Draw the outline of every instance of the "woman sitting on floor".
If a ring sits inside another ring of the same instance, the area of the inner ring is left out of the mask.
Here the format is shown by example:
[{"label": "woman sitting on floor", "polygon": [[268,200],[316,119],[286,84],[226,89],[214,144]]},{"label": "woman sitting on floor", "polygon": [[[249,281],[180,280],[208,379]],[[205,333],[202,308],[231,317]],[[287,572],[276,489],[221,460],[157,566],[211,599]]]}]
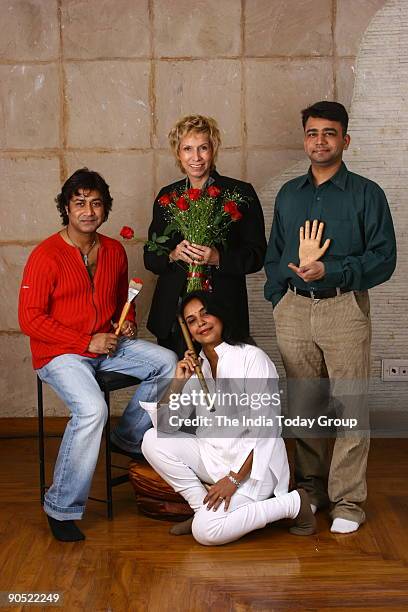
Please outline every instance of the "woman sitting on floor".
[{"label": "woman sitting on floor", "polygon": [[[173,488],[185,498],[195,513],[192,522],[192,533],[196,540],[203,545],[218,545],[233,541],[251,531],[283,518],[297,519],[290,532],[300,535],[309,535],[315,532],[315,521],[306,492],[300,489],[288,493],[289,470],[285,446],[276,423],[279,404],[278,376],[274,365],[266,354],[259,348],[242,342],[234,333],[213,294],[202,292],[189,293],[181,305],[181,311],[194,342],[201,344],[202,370],[210,391],[210,404],[216,399],[214,412],[210,411],[197,387],[198,380],[194,372],[194,356],[188,351],[178,363],[175,376],[166,395],[159,404],[142,402],[142,406],[150,413],[155,428],[147,431],[143,439],[142,450],[149,463]],[[196,436],[179,431],[185,419],[195,408]],[[223,405],[223,397],[247,397],[256,399],[252,406],[246,405],[243,410],[239,399],[234,407]],[[275,399],[269,402],[265,416],[265,405],[259,410],[260,396]],[[261,416],[265,425],[254,427],[254,418]],[[207,491],[203,483],[210,485]]]}]

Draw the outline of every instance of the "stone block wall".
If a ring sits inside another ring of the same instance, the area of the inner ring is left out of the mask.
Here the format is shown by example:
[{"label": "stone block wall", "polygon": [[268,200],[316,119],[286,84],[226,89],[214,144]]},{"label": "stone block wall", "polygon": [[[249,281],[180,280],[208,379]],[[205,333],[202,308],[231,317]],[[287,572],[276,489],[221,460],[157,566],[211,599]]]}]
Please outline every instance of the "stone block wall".
[{"label": "stone block wall", "polygon": [[[85,165],[102,173],[110,185],[114,200],[113,211],[103,231],[115,238],[122,224],[132,225],[142,242],[127,247],[131,274],[144,277],[146,284],[139,306],[139,320],[146,318],[155,278],[143,270],[141,247],[150,218],[153,198],[160,186],[179,176],[167,147],[167,132],[183,113],[198,112],[215,116],[222,130],[223,146],[218,165],[219,172],[251,181],[259,191],[268,219],[272,209],[270,181],[303,158],[299,109],[319,99],[337,99],[349,107],[353,90],[356,56],[363,32],[384,0],[196,0],[0,0],[3,33],[0,39],[0,197],[0,293],[1,417],[35,415],[35,379],[31,369],[28,342],[19,331],[17,317],[18,287],[25,261],[33,246],[60,227],[54,199],[62,182],[77,168]],[[251,299],[255,336],[262,331],[257,324],[268,305],[263,301],[261,281],[253,282]],[[53,413],[59,413],[58,404],[52,404]]]}]

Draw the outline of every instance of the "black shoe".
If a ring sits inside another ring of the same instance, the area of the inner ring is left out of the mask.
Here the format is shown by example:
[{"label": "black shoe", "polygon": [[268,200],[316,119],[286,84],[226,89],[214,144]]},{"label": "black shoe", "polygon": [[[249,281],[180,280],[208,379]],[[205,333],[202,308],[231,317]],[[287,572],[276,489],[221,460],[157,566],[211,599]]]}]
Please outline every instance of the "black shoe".
[{"label": "black shoe", "polygon": [[135,451],[135,452],[125,450],[119,447],[116,443],[111,440],[110,443],[111,452],[112,452],[124,455],[129,457],[135,460],[145,460],[143,453],[141,451],[139,452]]}]

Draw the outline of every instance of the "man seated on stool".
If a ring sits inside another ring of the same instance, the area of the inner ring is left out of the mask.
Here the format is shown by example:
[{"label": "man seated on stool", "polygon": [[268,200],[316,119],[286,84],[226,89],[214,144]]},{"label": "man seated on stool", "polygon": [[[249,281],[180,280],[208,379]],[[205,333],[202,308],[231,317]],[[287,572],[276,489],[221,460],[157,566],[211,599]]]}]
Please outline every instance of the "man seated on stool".
[{"label": "man seated on stool", "polygon": [[83,168],[75,172],[65,183],[56,200],[64,228],[38,245],[31,254],[24,271],[19,300],[19,320],[22,331],[30,337],[33,366],[41,380],[51,386],[70,410],[71,416],[64,433],[55,468],[53,482],[45,496],[44,507],[53,536],[62,541],[84,540],[84,535],[73,521],[82,518],[98,456],[103,428],[107,418],[107,407],[95,376],[97,372],[110,371],[130,375],[142,381],[126,408],[117,427],[112,433],[112,441],[119,452],[132,455],[139,453],[143,435],[151,426],[151,421],[139,404],[140,400],[150,401],[162,392],[175,370],[176,356],[172,351],[136,338],[136,327],[132,308],[117,337],[114,332],[115,324],[127,299],[128,283],[128,265],[125,250],[119,242],[96,232],[107,218],[113,205],[109,187],[98,173]]}]

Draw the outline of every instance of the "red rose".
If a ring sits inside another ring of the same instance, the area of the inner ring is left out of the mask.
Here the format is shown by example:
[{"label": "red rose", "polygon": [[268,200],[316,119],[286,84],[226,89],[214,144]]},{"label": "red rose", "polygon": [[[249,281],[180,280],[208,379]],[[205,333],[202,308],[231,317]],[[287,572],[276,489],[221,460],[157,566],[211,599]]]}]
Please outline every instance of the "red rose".
[{"label": "red rose", "polygon": [[225,202],[224,207],[224,211],[230,214],[231,216],[237,212],[238,212],[237,205],[235,201],[230,201],[232,200]]},{"label": "red rose", "polygon": [[127,226],[123,226],[120,232],[120,236],[124,238],[125,239],[132,239],[134,236],[134,231],[131,227]]},{"label": "red rose", "polygon": [[202,283],[202,288],[203,290],[208,292],[212,292],[212,286],[210,281],[207,277]]},{"label": "red rose", "polygon": [[195,201],[199,199],[201,195],[201,190],[199,189],[191,188],[187,190],[187,194],[189,198],[191,201]]},{"label": "red rose", "polygon": [[160,197],[158,201],[161,206],[168,206],[171,202],[171,198],[168,194],[164,194],[164,195]]},{"label": "red rose", "polygon": [[231,218],[233,222],[236,222],[242,219],[243,216],[241,212],[237,210],[235,211],[237,212],[231,213]]},{"label": "red rose", "polygon": [[214,197],[214,198],[219,196],[221,192],[221,189],[215,185],[211,185],[207,188],[207,192],[210,197]]},{"label": "red rose", "polygon": [[184,211],[188,210],[190,206],[189,204],[183,196],[182,196],[176,201],[176,205],[180,210]]}]

